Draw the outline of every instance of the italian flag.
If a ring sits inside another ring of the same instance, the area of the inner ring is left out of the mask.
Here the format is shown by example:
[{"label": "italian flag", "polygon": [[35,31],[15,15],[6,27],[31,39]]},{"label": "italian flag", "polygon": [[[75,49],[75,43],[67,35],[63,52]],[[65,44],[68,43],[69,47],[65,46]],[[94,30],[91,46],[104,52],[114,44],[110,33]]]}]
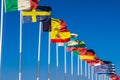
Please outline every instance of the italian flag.
[{"label": "italian flag", "polygon": [[12,11],[16,11],[27,10],[35,9],[38,5],[39,0],[5,0],[5,8],[6,12]]}]

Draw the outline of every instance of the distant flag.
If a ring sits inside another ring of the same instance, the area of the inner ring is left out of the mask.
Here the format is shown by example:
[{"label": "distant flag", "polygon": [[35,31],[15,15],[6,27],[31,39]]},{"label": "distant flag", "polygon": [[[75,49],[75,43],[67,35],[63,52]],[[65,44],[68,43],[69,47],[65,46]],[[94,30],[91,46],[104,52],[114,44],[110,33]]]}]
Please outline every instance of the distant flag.
[{"label": "distant flag", "polygon": [[113,73],[113,75],[112,73],[109,77],[113,80],[120,80],[118,75]]},{"label": "distant flag", "polygon": [[91,66],[99,66],[105,63],[100,59],[99,58],[95,58],[95,60],[86,60],[87,63]]},{"label": "distant flag", "polygon": [[15,11],[27,10],[31,10],[36,8],[38,5],[39,0],[5,0],[5,4],[6,12]]},{"label": "distant flag", "polygon": [[96,56],[94,51],[92,49],[88,49],[86,53],[84,54],[80,54],[80,59],[85,60],[95,60],[95,56]]},{"label": "distant flag", "polygon": [[36,22],[41,22],[39,21],[43,22],[49,20],[49,16],[51,16],[51,7],[49,6],[41,6],[43,7],[38,6],[37,8],[32,10],[33,11],[29,10],[26,10],[22,11],[23,19],[23,23]]},{"label": "distant flag", "polygon": [[114,72],[116,71],[112,68],[111,64],[102,64],[104,65],[96,66],[94,68],[95,72],[99,74],[105,74]]},{"label": "distant flag", "polygon": [[79,57],[80,53],[78,51],[74,50],[73,53],[74,55],[78,55]]}]

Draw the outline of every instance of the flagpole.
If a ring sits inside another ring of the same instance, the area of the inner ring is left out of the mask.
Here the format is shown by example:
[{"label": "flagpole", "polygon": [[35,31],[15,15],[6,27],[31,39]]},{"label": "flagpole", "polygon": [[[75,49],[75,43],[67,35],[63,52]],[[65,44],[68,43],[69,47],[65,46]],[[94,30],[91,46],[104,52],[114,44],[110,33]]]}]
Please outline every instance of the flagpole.
[{"label": "flagpole", "polygon": [[50,80],[50,33],[49,31],[49,35],[48,44],[48,80]]},{"label": "flagpole", "polygon": [[58,80],[58,74],[59,76],[58,71],[58,44],[56,42],[56,80]]},{"label": "flagpole", "polygon": [[82,59],[81,61],[81,77],[82,75]]},{"label": "flagpole", "polygon": [[67,72],[66,69],[66,46],[64,46],[64,80],[68,79],[66,77]]},{"label": "flagpole", "polygon": [[73,52],[71,52],[71,80],[73,80]]},{"label": "flagpole", "polygon": [[22,11],[20,11],[20,48],[19,55],[20,53],[19,60],[19,80],[22,80]]},{"label": "flagpole", "polygon": [[2,35],[3,31],[2,33],[3,29],[3,0],[1,0],[1,19],[0,32],[0,80],[1,78],[1,68],[2,66],[1,67],[2,63]]},{"label": "flagpole", "polygon": [[40,80],[40,54],[41,46],[40,48],[41,42],[41,28],[42,22],[40,22],[39,27],[39,33],[38,37],[39,35],[38,46],[38,63],[37,76],[37,80]]},{"label": "flagpole", "polygon": [[78,70],[78,80],[79,80],[79,64],[80,66],[79,61],[79,54],[78,56],[78,68],[77,66]]},{"label": "flagpole", "polygon": [[91,70],[91,72],[92,80],[94,80],[94,75],[93,70],[94,72],[94,67],[92,65]]},{"label": "flagpole", "polygon": [[87,64],[85,60],[85,77],[87,77]]},{"label": "flagpole", "polygon": [[95,78],[97,78],[94,80],[98,80],[98,76],[96,72]]},{"label": "flagpole", "polygon": [[88,65],[88,79],[90,80],[90,65]]}]

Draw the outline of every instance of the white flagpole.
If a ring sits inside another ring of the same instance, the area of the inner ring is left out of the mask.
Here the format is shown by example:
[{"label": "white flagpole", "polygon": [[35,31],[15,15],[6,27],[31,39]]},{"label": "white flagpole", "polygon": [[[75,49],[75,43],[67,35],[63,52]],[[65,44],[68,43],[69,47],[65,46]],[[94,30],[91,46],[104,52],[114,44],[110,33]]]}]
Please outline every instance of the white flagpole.
[{"label": "white flagpole", "polygon": [[49,31],[49,35],[48,44],[48,80],[50,80],[50,33]]},{"label": "white flagpole", "polygon": [[87,64],[85,60],[85,77],[87,77]]},{"label": "white flagpole", "polygon": [[90,65],[88,65],[88,79],[90,80]]},{"label": "white flagpole", "polygon": [[1,19],[0,32],[0,80],[1,78],[1,71],[2,59],[2,35],[3,31],[2,33],[3,29],[3,0],[1,0]]},{"label": "white flagpole", "polygon": [[94,74],[93,70],[94,72],[94,67],[92,65],[91,70],[91,74],[92,80],[94,80]]},{"label": "white flagpole", "polygon": [[77,66],[78,70],[78,80],[79,78],[79,67],[80,69],[79,65],[81,65],[79,63],[80,59],[78,54],[78,68]]},{"label": "white flagpole", "polygon": [[71,80],[73,80],[73,52],[71,52]]},{"label": "white flagpole", "polygon": [[20,11],[20,48],[19,55],[20,53],[19,62],[19,80],[22,80],[22,11]]},{"label": "white flagpole", "polygon": [[81,62],[81,77],[82,75],[82,70],[83,72],[82,67],[82,59]]},{"label": "white flagpole", "polygon": [[37,76],[37,80],[40,80],[40,54],[41,46],[40,48],[41,42],[41,28],[42,22],[40,22],[39,27],[39,33],[38,37],[39,35],[38,46],[38,63]]},{"label": "white flagpole", "polygon": [[94,80],[98,80],[98,76],[96,72],[95,78],[97,78]]},{"label": "white flagpole", "polygon": [[56,80],[58,80],[58,74],[59,76],[58,71],[58,44],[56,42]]},{"label": "white flagpole", "polygon": [[66,66],[66,46],[64,46],[64,80],[66,80],[66,73],[67,75]]}]

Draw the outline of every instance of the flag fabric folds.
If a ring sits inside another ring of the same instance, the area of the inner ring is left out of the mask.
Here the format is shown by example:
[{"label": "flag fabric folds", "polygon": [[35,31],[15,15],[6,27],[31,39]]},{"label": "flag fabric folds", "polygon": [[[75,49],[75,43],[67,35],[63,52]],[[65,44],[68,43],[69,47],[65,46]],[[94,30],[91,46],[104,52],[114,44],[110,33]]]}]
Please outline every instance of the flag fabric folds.
[{"label": "flag fabric folds", "polygon": [[104,65],[96,66],[94,67],[94,71],[99,74],[105,74],[115,72],[115,69],[113,69],[111,64],[102,64]]},{"label": "flag fabric folds", "polygon": [[70,32],[67,30],[63,30],[65,31],[51,31],[51,42],[53,43],[58,42],[59,43],[60,42],[65,43],[63,42],[68,42],[70,39]]},{"label": "flag fabric folds", "polygon": [[[41,7],[37,7],[36,9],[34,9],[31,11],[31,10],[25,10],[25,11],[22,11],[22,16],[23,16],[23,23],[29,23],[29,22],[40,22],[40,21],[43,22],[43,21],[46,21],[51,16],[51,10],[49,6],[43,6],[42,8]],[[45,7],[45,10],[44,7]],[[47,8],[49,8],[47,9]],[[43,9],[42,9],[43,8]],[[49,9],[49,10],[48,9]]]},{"label": "flag fabric folds", "polygon": [[37,8],[39,0],[5,0],[5,4],[6,12],[15,11],[27,10],[31,10]]},{"label": "flag fabric folds", "polygon": [[109,77],[113,80],[120,80],[119,76],[117,74],[113,73],[112,74],[111,73]]},{"label": "flag fabric folds", "polygon": [[87,53],[82,54],[84,53],[80,54],[80,59],[85,60],[95,60],[95,52],[91,49],[89,49],[85,52]]},{"label": "flag fabric folds", "polygon": [[42,21],[42,25],[41,25],[43,33],[44,32],[50,32],[51,30],[51,18],[46,19],[48,20]]},{"label": "flag fabric folds", "polygon": [[86,60],[87,63],[91,66],[99,66],[105,63],[100,59],[96,57],[95,56],[95,60]]},{"label": "flag fabric folds", "polygon": [[51,21],[51,42],[54,43],[64,43],[70,41],[70,32],[68,29],[67,31],[66,24],[63,20],[59,19],[52,18]]}]

